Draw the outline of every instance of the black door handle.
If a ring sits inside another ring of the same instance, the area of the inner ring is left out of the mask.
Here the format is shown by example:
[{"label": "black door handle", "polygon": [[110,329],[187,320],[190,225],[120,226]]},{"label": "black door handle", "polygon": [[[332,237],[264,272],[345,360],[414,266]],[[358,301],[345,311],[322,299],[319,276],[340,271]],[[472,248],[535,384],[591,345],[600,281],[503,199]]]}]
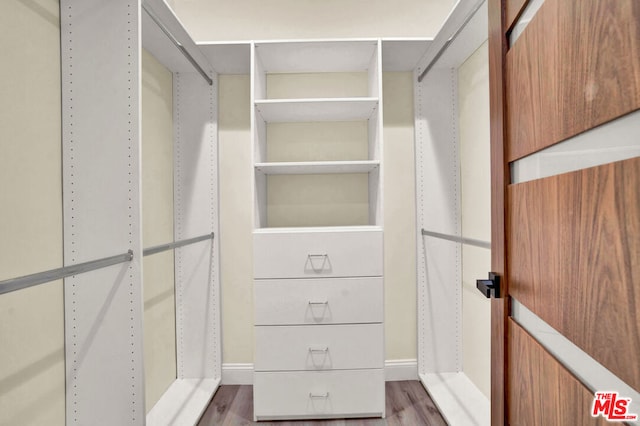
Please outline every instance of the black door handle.
[{"label": "black door handle", "polygon": [[500,298],[500,277],[496,273],[490,272],[488,275],[490,279],[480,280],[482,279],[476,280],[476,286],[479,291],[487,298]]}]

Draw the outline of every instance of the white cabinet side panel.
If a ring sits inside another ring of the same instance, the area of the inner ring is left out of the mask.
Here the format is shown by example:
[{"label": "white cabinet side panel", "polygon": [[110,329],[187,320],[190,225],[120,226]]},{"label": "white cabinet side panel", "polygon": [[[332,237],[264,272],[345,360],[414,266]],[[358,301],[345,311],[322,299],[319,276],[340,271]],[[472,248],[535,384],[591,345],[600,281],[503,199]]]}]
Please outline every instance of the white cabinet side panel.
[{"label": "white cabinet side panel", "polygon": [[217,75],[210,75],[215,83],[210,87],[198,73],[176,73],[174,79],[174,114],[175,126],[174,163],[175,237],[176,241],[215,232],[215,239],[176,249],[175,258],[176,293],[176,321],[178,378],[219,378],[221,374],[220,321],[218,207],[217,140]]},{"label": "white cabinet side panel", "polygon": [[[255,47],[254,42],[251,45],[251,93],[250,97],[251,101],[251,116],[252,142],[253,146],[252,155],[252,164],[267,160],[266,151],[266,123],[258,113],[255,106],[255,99],[264,99],[266,96],[266,77],[260,57]],[[265,175],[254,172],[254,177],[252,183],[252,197],[254,205],[254,226],[258,228],[267,226],[267,180]]]},{"label": "white cabinet side panel", "polygon": [[368,135],[369,147],[369,159],[381,160],[383,156],[382,137],[382,129],[383,117],[382,110],[383,106],[382,93],[382,78],[381,65],[382,61],[381,57],[382,51],[381,43],[379,42],[376,51],[373,56],[369,68],[369,96],[375,97],[379,98],[378,106],[369,119]]},{"label": "white cabinet side panel", "polygon": [[[371,159],[380,160],[380,165],[377,173],[369,173],[369,223],[372,225],[383,226],[384,222],[383,210],[384,202],[383,196],[384,176],[384,164],[382,160],[384,155],[383,134],[383,123],[382,74],[381,70],[382,64],[382,51],[381,42],[378,41],[376,53],[373,57],[370,67],[375,69],[375,80],[370,83],[376,87],[369,89],[376,92],[379,99],[378,106],[373,114],[368,121],[369,155]],[[370,77],[372,72],[370,68]]]},{"label": "white cabinet side panel", "polygon": [[65,279],[65,334],[67,424],[142,425],[145,417],[142,324],[142,292],[140,208],[140,10],[139,1],[61,0],[61,40],[63,147],[64,263],[70,265],[133,251],[133,261]]},{"label": "white cabinet side panel", "polygon": [[451,235],[460,235],[461,229],[459,217],[459,162],[457,124],[457,92],[455,70],[445,69],[433,69],[421,83],[415,83],[416,151],[417,232],[418,320],[419,373],[454,372],[461,370],[461,248],[459,244],[421,235],[420,228]]},{"label": "white cabinet side panel", "polygon": [[379,97],[382,92],[380,91],[381,69],[381,62],[380,58],[381,54],[381,48],[380,41],[376,42],[376,47],[373,53],[368,66],[368,76],[369,96],[374,97]]}]

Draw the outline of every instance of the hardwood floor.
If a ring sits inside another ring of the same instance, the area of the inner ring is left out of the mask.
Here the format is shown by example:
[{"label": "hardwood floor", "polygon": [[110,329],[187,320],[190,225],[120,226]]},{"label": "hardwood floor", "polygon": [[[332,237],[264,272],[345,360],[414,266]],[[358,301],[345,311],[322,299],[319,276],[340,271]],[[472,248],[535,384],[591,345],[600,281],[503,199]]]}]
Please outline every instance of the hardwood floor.
[{"label": "hardwood floor", "polygon": [[354,419],[315,421],[293,421],[253,422],[253,405],[252,386],[246,385],[226,385],[220,387],[199,422],[198,426],[230,426],[253,425],[296,426],[384,426],[437,426],[446,424],[432,400],[418,381],[401,381],[397,382],[386,382],[386,419]]}]

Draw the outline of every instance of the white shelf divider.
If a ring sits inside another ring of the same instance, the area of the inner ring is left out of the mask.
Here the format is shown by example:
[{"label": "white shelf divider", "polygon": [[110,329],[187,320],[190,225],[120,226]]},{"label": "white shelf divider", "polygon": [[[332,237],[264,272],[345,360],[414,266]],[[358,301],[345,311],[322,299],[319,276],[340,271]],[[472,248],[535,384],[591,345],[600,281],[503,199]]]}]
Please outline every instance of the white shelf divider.
[{"label": "white shelf divider", "polygon": [[256,110],[265,122],[290,122],[345,121],[363,121],[370,118],[378,108],[379,98],[362,97],[364,98],[326,98],[304,99],[272,99],[255,101]]},{"label": "white shelf divider", "polygon": [[381,162],[374,160],[369,160],[365,161],[328,161],[306,162],[289,162],[257,163],[255,166],[255,170],[267,175],[283,175],[306,174],[339,174],[362,173],[369,173],[379,168]]}]

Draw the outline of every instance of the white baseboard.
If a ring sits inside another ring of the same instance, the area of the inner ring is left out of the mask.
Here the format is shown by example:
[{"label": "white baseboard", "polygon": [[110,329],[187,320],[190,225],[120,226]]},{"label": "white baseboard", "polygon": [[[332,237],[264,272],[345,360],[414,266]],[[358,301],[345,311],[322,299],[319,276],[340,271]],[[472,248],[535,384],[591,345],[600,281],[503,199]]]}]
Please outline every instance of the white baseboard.
[{"label": "white baseboard", "polygon": [[419,378],[418,374],[417,361],[416,359],[401,359],[397,360],[385,360],[385,381],[395,381],[418,380]]},{"label": "white baseboard", "polygon": [[253,385],[253,363],[222,363],[222,385]]},{"label": "white baseboard", "polygon": [[[400,360],[389,360],[385,361],[385,381],[392,381],[418,380],[417,359],[402,359]],[[253,363],[224,363],[222,366],[222,385],[249,385],[253,384]]]}]

